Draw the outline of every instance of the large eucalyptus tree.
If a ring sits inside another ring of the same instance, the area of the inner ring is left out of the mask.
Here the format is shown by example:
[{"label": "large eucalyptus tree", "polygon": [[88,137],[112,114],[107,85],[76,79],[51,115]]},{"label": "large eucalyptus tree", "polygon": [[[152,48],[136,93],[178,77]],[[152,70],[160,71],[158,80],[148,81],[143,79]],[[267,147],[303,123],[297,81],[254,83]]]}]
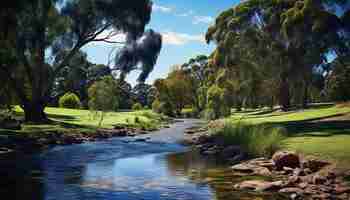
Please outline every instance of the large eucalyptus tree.
[{"label": "large eucalyptus tree", "polygon": [[[326,1],[328,0],[282,0],[278,1],[270,0],[248,0],[240,3],[236,6],[221,13],[213,26],[209,28],[206,37],[208,42],[214,41],[218,45],[214,58],[214,63],[218,66],[226,68],[233,68],[239,74],[246,73],[253,70],[262,72],[264,78],[268,80],[273,80],[279,87],[278,98],[283,110],[288,110],[290,103],[290,85],[292,81],[302,81],[304,86],[304,105],[307,101],[308,89],[314,69],[319,67],[328,62],[327,58],[334,52],[339,56],[348,53],[348,36],[347,32],[348,24],[345,19],[347,18],[349,12],[347,7],[348,1],[344,0]],[[266,72],[272,72],[268,75]]]},{"label": "large eucalyptus tree", "polygon": [[[131,0],[127,1],[121,0],[34,0],[26,1],[14,0],[15,5],[1,8],[7,12],[1,12],[2,16],[1,20],[11,21],[12,26],[5,30],[10,36],[2,37],[1,40],[9,41],[8,50],[14,53],[10,57],[14,59],[1,63],[0,69],[2,74],[6,74],[20,102],[21,107],[25,110],[25,121],[42,122],[47,120],[44,110],[55,81],[55,77],[63,69],[68,66],[71,59],[84,46],[92,42],[118,43],[110,39],[117,34],[123,33],[127,35],[127,39],[123,51],[116,56],[115,69],[119,70],[124,74],[141,66],[142,71],[140,79],[144,80],[153,68],[161,47],[161,35],[152,31],[145,32],[145,26],[149,23],[152,10],[152,2],[148,0]],[[49,58],[54,58],[59,55],[64,55],[59,62],[51,63]],[[8,23],[1,21],[1,27]]]}]

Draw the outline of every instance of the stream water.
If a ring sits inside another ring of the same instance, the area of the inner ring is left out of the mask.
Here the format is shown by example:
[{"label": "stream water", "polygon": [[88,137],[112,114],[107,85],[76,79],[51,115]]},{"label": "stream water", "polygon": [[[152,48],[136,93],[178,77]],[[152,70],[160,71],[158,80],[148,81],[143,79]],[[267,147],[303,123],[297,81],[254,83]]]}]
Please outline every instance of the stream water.
[{"label": "stream water", "polygon": [[217,160],[205,158],[186,147],[177,143],[183,136],[185,129],[194,125],[198,120],[187,120],[174,124],[168,129],[164,129],[150,135],[141,136],[151,138],[145,142],[138,142],[133,138],[116,138],[105,141],[67,146],[57,146],[39,154],[28,156],[16,156],[0,159],[0,199],[39,200],[133,200],[235,200],[241,199],[278,200],[284,198],[271,194],[245,193],[233,191],[232,186],[240,178],[232,176],[225,163],[221,163]]}]

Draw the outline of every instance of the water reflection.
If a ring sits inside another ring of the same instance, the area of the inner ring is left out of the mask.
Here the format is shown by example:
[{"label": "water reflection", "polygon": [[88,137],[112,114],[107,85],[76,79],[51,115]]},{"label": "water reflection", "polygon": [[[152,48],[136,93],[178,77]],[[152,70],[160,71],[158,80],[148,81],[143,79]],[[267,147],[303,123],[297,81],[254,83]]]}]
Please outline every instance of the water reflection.
[{"label": "water reflection", "polygon": [[282,198],[271,195],[240,193],[233,190],[232,185],[242,179],[236,177],[227,169],[225,164],[215,159],[206,159],[184,147],[173,142],[181,138],[185,128],[193,125],[193,122],[176,124],[172,129],[166,129],[155,134],[150,142],[130,142],[126,142],[122,139],[114,139],[96,143],[92,143],[62,147],[56,147],[41,154],[30,156],[21,156],[13,155],[9,157],[0,159],[0,199],[5,196],[15,200],[101,200],[117,199],[124,200],[235,200],[241,199],[278,200]]}]

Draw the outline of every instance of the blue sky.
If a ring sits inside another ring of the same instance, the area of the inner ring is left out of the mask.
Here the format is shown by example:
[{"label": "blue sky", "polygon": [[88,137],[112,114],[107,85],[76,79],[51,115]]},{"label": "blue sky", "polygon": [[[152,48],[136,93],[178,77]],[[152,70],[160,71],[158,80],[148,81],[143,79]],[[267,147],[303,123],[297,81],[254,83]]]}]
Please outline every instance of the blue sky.
[{"label": "blue sky", "polygon": [[[155,79],[165,77],[173,65],[177,64],[181,64],[185,62],[190,58],[200,54],[210,54],[215,46],[213,45],[207,45],[204,40],[204,35],[210,24],[212,24],[218,14],[224,10],[235,5],[240,0],[157,0],[153,0],[154,4],[151,22],[147,27],[161,33],[163,37],[163,47],[154,70],[146,81],[151,84]],[[107,64],[108,56],[112,45],[97,43],[99,44],[93,43],[84,48],[88,55],[89,61],[100,64]],[[128,76],[128,81],[134,85],[138,74],[134,72]]]}]

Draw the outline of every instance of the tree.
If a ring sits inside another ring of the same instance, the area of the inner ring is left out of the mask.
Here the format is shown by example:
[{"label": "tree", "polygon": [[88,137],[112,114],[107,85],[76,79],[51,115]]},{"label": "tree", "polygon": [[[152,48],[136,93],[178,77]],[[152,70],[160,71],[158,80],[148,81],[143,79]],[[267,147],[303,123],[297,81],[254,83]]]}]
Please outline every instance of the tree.
[{"label": "tree", "polygon": [[202,112],[205,108],[206,102],[206,98],[208,85],[208,81],[207,78],[211,71],[210,72],[209,63],[209,58],[205,55],[199,55],[194,58],[192,58],[186,63],[185,63],[181,66],[181,70],[183,70],[185,74],[186,73],[189,78],[191,82],[193,105],[192,105],[196,112],[198,113]]},{"label": "tree", "polygon": [[[87,54],[81,51],[79,51],[73,56],[69,62],[66,67],[65,67],[56,75],[53,88],[51,94],[50,93],[51,101],[55,106],[55,100],[60,96],[68,92],[72,92],[78,95],[84,107],[87,107],[87,91],[89,83],[92,78],[90,72],[94,65],[87,60]],[[60,52],[64,55],[58,55],[55,59],[54,63],[59,63],[61,58],[64,58],[66,52]],[[109,76],[110,74],[104,74]]]},{"label": "tree", "polygon": [[142,107],[143,106],[149,106],[153,103],[148,101],[153,99],[149,99],[149,95],[151,92],[152,86],[144,83],[138,83],[132,90],[133,95],[135,98],[136,102],[140,103]]},{"label": "tree", "polygon": [[344,68],[343,64],[339,63],[339,59],[336,59],[332,64],[332,70],[328,77],[327,76],[326,87],[326,91],[329,98],[334,101],[346,101],[350,100],[350,61],[348,58],[347,61],[349,62],[344,62],[345,66]]},{"label": "tree", "polygon": [[183,71],[180,68],[176,67],[176,69],[169,74],[166,79],[160,79],[155,81],[154,85],[157,89],[158,92],[157,99],[165,106],[167,110],[171,110],[175,113],[168,112],[166,113],[173,115],[180,115],[183,108],[187,105],[192,105],[193,95],[192,91],[193,91],[190,77]]},{"label": "tree", "polygon": [[230,113],[230,107],[227,106],[227,98],[226,100],[227,91],[224,89],[223,89],[216,85],[214,85],[209,88],[207,96],[208,100],[207,104],[206,117],[206,118],[211,119],[219,119],[217,118],[228,116]]},{"label": "tree", "polygon": [[[238,74],[249,74],[251,81],[248,88],[251,92],[246,93],[250,96],[250,101],[253,102],[252,91],[256,91],[256,86],[260,85],[261,79],[265,79],[278,85],[278,94],[276,95],[283,110],[288,110],[291,104],[292,95],[291,90],[299,90],[292,94],[301,96],[301,102],[304,107],[308,101],[310,85],[312,81],[313,74],[315,70],[328,62],[327,57],[331,52],[337,55],[342,55],[348,51],[349,34],[342,34],[347,31],[347,26],[344,22],[348,12],[347,7],[343,5],[346,1],[307,0],[297,1],[264,1],[248,0],[240,3],[236,6],[221,13],[217,19],[215,24],[208,29],[206,36],[208,42],[214,41],[218,46],[213,55],[213,63],[219,68],[230,68]],[[331,7],[337,6],[336,10],[340,10],[344,11],[344,15],[339,17]],[[293,89],[293,85],[298,85],[300,86]],[[249,73],[253,71],[258,73]]]},{"label": "tree", "polygon": [[99,126],[101,126],[104,117],[106,112],[109,111],[113,111],[117,109],[118,107],[118,99],[119,95],[117,82],[114,80],[112,76],[107,76],[100,79],[102,80],[97,81],[93,84],[91,86],[88,91],[89,99],[89,109],[95,113],[95,115],[100,114]]},{"label": "tree", "polygon": [[[146,24],[150,21],[152,2],[148,0],[133,0],[129,1],[115,0],[110,1],[104,0],[74,0],[70,1],[48,0],[31,0],[29,1],[15,1],[19,8],[1,7],[9,12],[4,12],[4,18],[11,19],[11,37],[7,36],[0,40],[9,41],[8,50],[14,54],[8,57],[14,58],[15,62],[6,61],[0,67],[1,73],[5,73],[10,78],[11,86],[20,101],[20,105],[24,109],[26,121],[41,122],[47,119],[44,109],[48,102],[57,75],[68,66],[70,61],[79,51],[84,46],[92,42],[100,42],[117,43],[109,39],[113,36],[122,32],[128,35],[122,58],[117,55],[116,63],[120,66],[120,61],[124,62],[120,69],[124,75],[135,69],[135,65],[147,63],[147,67],[142,68],[142,79],[146,78],[152,69],[161,47],[160,35],[152,31],[144,32]],[[125,49],[128,49],[128,55],[138,54],[142,48],[156,47],[146,55],[134,56],[132,64],[125,56]],[[50,57],[54,57],[65,54],[59,62],[49,65],[47,51],[50,50]],[[140,38],[147,41],[147,46],[140,42]],[[129,45],[138,47],[129,49]]]}]

